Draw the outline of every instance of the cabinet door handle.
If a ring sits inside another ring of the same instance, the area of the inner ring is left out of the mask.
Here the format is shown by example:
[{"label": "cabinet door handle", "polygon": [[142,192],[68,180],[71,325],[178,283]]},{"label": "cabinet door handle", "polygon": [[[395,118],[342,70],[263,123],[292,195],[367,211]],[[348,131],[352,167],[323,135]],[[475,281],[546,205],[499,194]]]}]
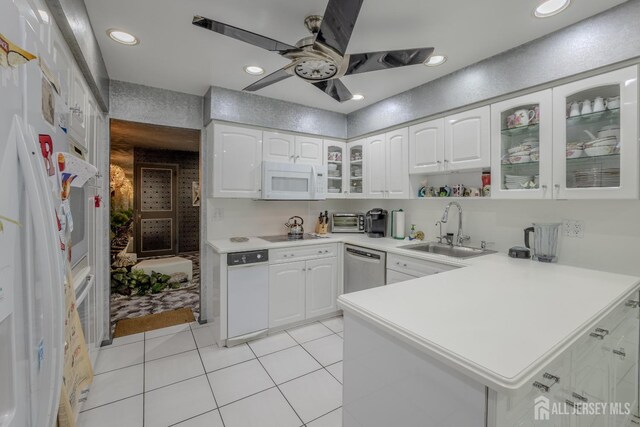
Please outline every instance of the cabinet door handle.
[{"label": "cabinet door handle", "polygon": [[605,336],[609,334],[609,330],[604,329],[600,328],[596,328],[595,331],[595,332],[601,334]]},{"label": "cabinet door handle", "polygon": [[589,333],[590,337],[595,338],[600,340],[604,340],[605,336],[597,333],[595,332]]},{"label": "cabinet door handle", "polygon": [[551,381],[551,384],[545,384],[539,381],[535,381],[533,384],[534,387],[544,392],[549,392],[550,388],[554,385],[560,382],[560,378],[557,376],[546,372],[543,374],[543,378]]},{"label": "cabinet door handle", "polygon": [[318,253],[321,254],[324,252],[321,250],[319,250]]},{"label": "cabinet door handle", "polygon": [[629,300],[624,304],[628,307],[635,308],[639,307],[640,303],[640,301],[630,300]]},{"label": "cabinet door handle", "polygon": [[572,392],[572,397],[582,402],[588,402],[588,399],[585,397],[575,392]]},{"label": "cabinet door handle", "polygon": [[612,353],[618,356],[622,359],[625,359],[626,355],[626,351],[624,348],[620,348],[618,349],[614,349]]}]

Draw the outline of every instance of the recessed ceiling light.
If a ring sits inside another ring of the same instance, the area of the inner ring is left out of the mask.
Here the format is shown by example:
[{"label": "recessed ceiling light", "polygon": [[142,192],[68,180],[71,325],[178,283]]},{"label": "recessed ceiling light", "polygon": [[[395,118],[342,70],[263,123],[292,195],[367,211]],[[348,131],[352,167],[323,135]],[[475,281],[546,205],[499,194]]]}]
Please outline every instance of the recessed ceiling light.
[{"label": "recessed ceiling light", "polygon": [[365,98],[364,95],[360,94],[353,94],[351,99],[357,101],[363,100]]},{"label": "recessed ceiling light", "polygon": [[442,64],[447,61],[447,57],[443,55],[432,55],[424,64],[424,65],[429,66],[437,66]]},{"label": "recessed ceiling light", "polygon": [[140,42],[136,37],[131,34],[121,30],[113,29],[108,29],[107,33],[111,39],[119,43],[132,46],[136,45]]},{"label": "recessed ceiling light", "polygon": [[244,71],[249,74],[252,75],[261,75],[265,72],[263,68],[258,66],[253,65],[249,65],[244,67]]},{"label": "recessed ceiling light", "polygon": [[561,12],[567,8],[570,4],[570,0],[545,0],[537,6],[537,7],[534,11],[534,16],[540,18],[544,18],[552,16],[557,14]]}]

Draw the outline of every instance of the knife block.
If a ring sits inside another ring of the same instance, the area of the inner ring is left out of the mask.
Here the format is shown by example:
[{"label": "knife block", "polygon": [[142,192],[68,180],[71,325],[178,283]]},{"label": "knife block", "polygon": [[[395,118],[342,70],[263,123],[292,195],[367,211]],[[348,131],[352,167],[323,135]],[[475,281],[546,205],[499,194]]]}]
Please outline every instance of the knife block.
[{"label": "knife block", "polygon": [[315,231],[318,234],[327,234],[328,230],[328,224],[322,224],[318,221],[316,224]]}]

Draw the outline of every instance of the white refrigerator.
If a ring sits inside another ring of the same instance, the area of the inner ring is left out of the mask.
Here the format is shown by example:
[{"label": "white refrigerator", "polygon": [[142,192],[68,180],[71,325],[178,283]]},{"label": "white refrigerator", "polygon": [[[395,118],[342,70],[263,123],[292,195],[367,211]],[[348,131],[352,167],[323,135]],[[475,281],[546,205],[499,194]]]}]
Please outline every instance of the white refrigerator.
[{"label": "white refrigerator", "polygon": [[[64,256],[61,250],[55,213],[56,207],[42,153],[41,135],[49,135],[54,143],[53,151],[66,151],[66,134],[57,124],[50,125],[43,115],[43,73],[37,59],[13,69],[0,67],[0,221],[2,228],[0,232],[0,427],[49,427],[55,425],[61,389],[64,347]],[[38,18],[27,13],[19,1],[3,2],[0,18],[0,33],[12,42],[42,58],[50,65],[56,62],[49,56],[45,46],[46,38],[36,30],[30,21]]]}]

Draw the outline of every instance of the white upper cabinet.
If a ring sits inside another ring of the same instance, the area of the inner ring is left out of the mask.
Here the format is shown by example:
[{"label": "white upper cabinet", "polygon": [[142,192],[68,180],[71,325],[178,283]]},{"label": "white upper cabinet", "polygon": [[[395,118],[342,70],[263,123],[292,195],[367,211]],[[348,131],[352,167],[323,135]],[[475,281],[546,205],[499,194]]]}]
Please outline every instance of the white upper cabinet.
[{"label": "white upper cabinet", "polygon": [[408,160],[409,156],[408,128],[404,128],[367,138],[365,146],[365,190],[368,198],[408,198],[409,188]]},{"label": "white upper cabinet", "polygon": [[323,139],[305,136],[297,136],[295,138],[295,162],[301,164],[313,164],[320,165],[324,164],[323,157],[324,146]]},{"label": "white upper cabinet", "polygon": [[254,129],[212,123],[207,128],[207,134],[209,145],[213,144],[214,165],[213,172],[213,196],[231,198],[260,198],[261,192],[262,137],[262,131]]},{"label": "white upper cabinet", "polygon": [[324,158],[327,164],[327,198],[344,198],[348,192],[348,156],[346,153],[346,142],[324,139]]},{"label": "white upper cabinet", "polygon": [[344,161],[345,172],[348,179],[346,197],[351,198],[365,198],[365,187],[366,161],[364,152],[367,141],[367,139],[362,139],[347,144],[346,148],[347,152],[347,157]]},{"label": "white upper cabinet", "polygon": [[367,198],[384,198],[386,194],[386,161],[387,151],[385,134],[375,135],[366,139],[364,151],[365,155],[365,190]]},{"label": "white upper cabinet", "polygon": [[290,162],[294,162],[295,152],[295,136],[291,134],[282,133],[267,131],[263,131],[263,161],[284,162],[288,163]]},{"label": "white upper cabinet", "polygon": [[408,169],[409,149],[409,139],[408,128],[404,128],[389,132],[385,135],[386,145],[386,195],[388,198],[401,199],[409,199],[409,173]]},{"label": "white upper cabinet", "polygon": [[639,194],[638,137],[638,66],[632,66],[553,88],[553,114],[554,168],[553,166],[554,197],[562,199],[637,199]]},{"label": "white upper cabinet", "polygon": [[323,151],[324,147],[323,140],[319,138],[268,131],[263,131],[263,160],[276,162],[323,165]]},{"label": "white upper cabinet", "polygon": [[441,172],[443,167],[444,153],[444,119],[438,119],[409,127],[409,173],[413,174],[434,173]]},{"label": "white upper cabinet", "polygon": [[491,197],[498,199],[552,199],[552,193],[553,148],[552,133],[552,91],[550,89],[496,103],[491,106],[491,166],[492,178]]},{"label": "white upper cabinet", "polygon": [[486,106],[445,117],[445,144],[444,171],[456,171],[470,169],[488,168],[490,164],[490,107]]}]

